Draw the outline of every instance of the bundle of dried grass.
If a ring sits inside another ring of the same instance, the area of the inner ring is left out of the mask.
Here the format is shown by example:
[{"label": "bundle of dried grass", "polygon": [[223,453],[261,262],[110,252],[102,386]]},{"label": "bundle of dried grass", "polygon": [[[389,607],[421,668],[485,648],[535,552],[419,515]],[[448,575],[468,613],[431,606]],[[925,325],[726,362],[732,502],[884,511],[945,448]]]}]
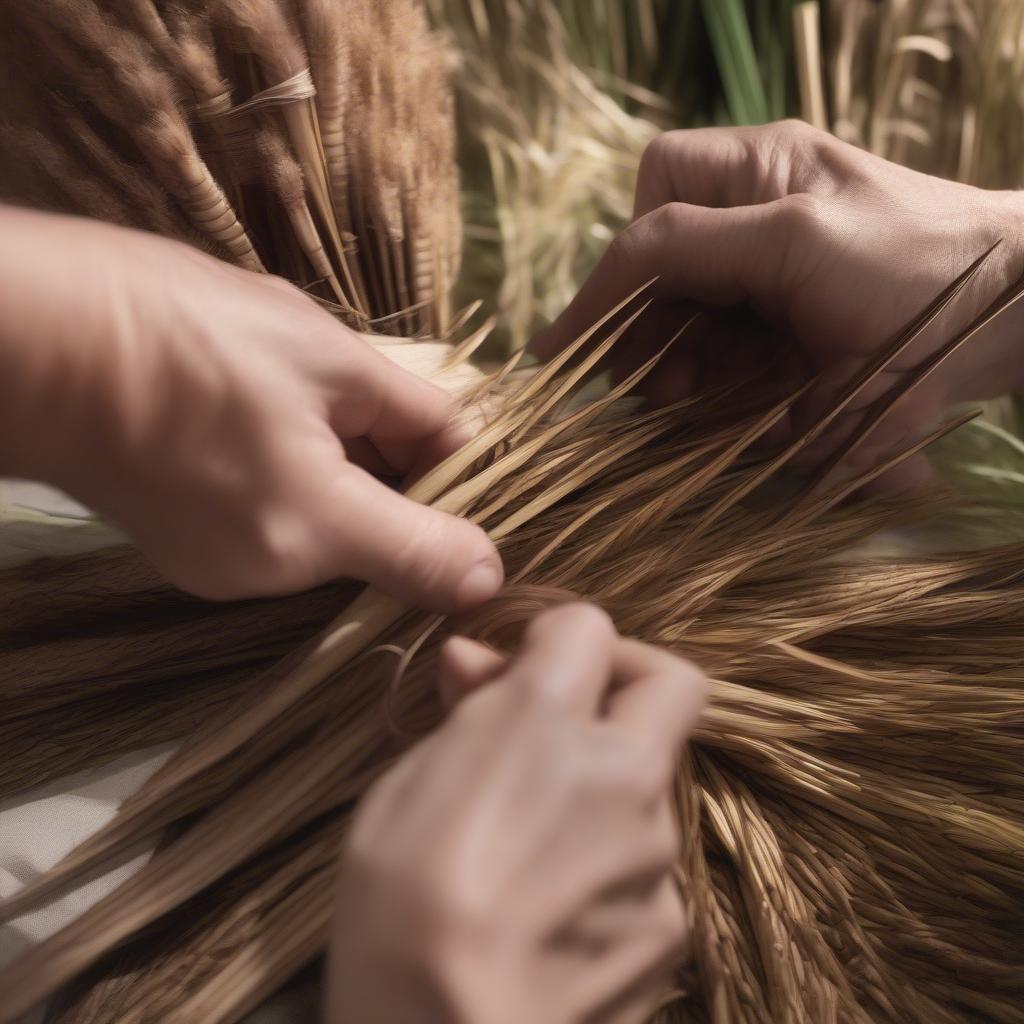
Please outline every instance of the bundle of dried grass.
[{"label": "bundle of dried grass", "polygon": [[[680,650],[705,664],[715,679],[712,704],[679,768],[677,802],[686,855],[679,868],[694,932],[694,953],[660,1019],[726,1022],[1021,1022],[1024,966],[1013,952],[1024,914],[1024,733],[1024,546],[873,562],[843,556],[863,539],[931,510],[934,505],[846,505],[843,500],[871,476],[763,491],[965,285],[976,263],[849,388],[816,426],[784,451],[765,455],[755,445],[797,397],[784,394],[754,402],[738,390],[705,394],[660,412],[640,412],[627,393],[654,360],[616,388],[585,400],[578,393],[625,328],[578,346],[535,374],[508,365],[463,390],[466,403],[488,397],[498,414],[476,440],[412,488],[412,497],[480,521],[500,545],[511,583],[495,602],[460,622],[429,618],[364,591],[354,602],[341,585],[296,598],[215,609],[166,592],[124,550],[0,579],[4,764],[0,794],[109,757],[133,743],[185,737],[184,746],[107,827],[0,908],[6,920],[158,839],[159,849],[143,871],[0,975],[2,1023],[70,981],[51,1019],[65,1023],[235,1021],[320,952],[326,939],[334,862],[355,800],[400,753],[438,721],[432,663],[442,637],[457,629],[508,649],[526,618],[545,604],[575,594],[604,604],[624,633]],[[112,174],[140,176],[158,154],[151,136],[114,136],[100,100],[120,73],[135,104],[145,92],[127,55],[146,53],[145,87],[193,109],[191,138],[262,263],[303,273],[335,272],[319,292],[351,316],[389,307],[395,331],[442,325],[444,302],[423,297],[449,280],[455,258],[450,133],[417,135],[409,151],[380,148],[377,134],[388,110],[406,127],[426,124],[410,90],[443,91],[443,67],[411,74],[371,63],[369,5],[348,4],[352,24],[339,27],[333,3],[229,0],[203,6],[80,1],[93,26],[117,29],[79,114],[107,148],[86,166],[106,197],[118,195]],[[189,207],[173,161],[163,188],[174,230],[238,257]],[[412,4],[384,4],[379,38],[436,53]],[[75,81],[89,48],[68,38],[53,45],[52,82]],[[551,88],[551,70],[522,61],[520,89]],[[582,108],[606,101],[590,82],[566,72]],[[0,15],[31,35],[36,0]],[[77,155],[81,145],[60,127],[43,135]],[[52,173],[64,203],[81,174]],[[496,135],[493,151],[514,165],[519,151]],[[886,408],[880,405],[848,444],[860,443]],[[641,128],[625,119],[620,138],[635,146]],[[423,180],[402,171],[426,153]],[[454,354],[461,359],[484,337],[482,328]],[[968,329],[935,358],[971,342]],[[1019,512],[1005,511],[1008,531],[1019,530]],[[349,102],[359,81],[366,108]],[[301,73],[310,61],[315,98]],[[144,216],[122,197],[128,218]]]},{"label": "bundle of dried grass", "polygon": [[[579,406],[572,397],[622,328],[573,366],[574,351],[532,376],[493,375],[486,389],[503,397],[502,412],[477,440],[412,488],[413,497],[474,518],[500,543],[512,583],[496,602],[460,623],[431,619],[366,591],[318,636],[259,680],[259,690],[214,715],[109,825],[0,909],[6,919],[120,859],[163,831],[166,838],[147,867],[83,916],[0,975],[0,985],[12,994],[0,1017],[8,1021],[62,983],[79,976],[55,1020],[234,1021],[318,953],[327,935],[333,862],[355,797],[439,716],[432,683],[432,658],[442,637],[457,628],[505,649],[534,610],[572,594],[602,602],[625,633],[688,652],[708,666],[715,680],[713,702],[679,771],[679,823],[689,841],[681,868],[694,929],[696,965],[663,1018],[732,1021],[1019,1021],[1023,969],[1010,952],[1024,909],[1021,731],[1024,636],[1024,549],[1020,545],[939,559],[852,564],[835,555],[874,531],[915,514],[906,506],[842,506],[842,499],[877,471],[826,489],[812,485],[767,503],[748,500],[915,338],[923,317],[847,390],[819,426],[767,462],[750,448],[791,405],[793,394],[755,412],[735,393],[710,394],[659,412],[640,414],[625,394],[652,363],[609,392]],[[36,713],[60,704],[45,687],[21,689],[11,737],[26,736]],[[404,674],[392,688],[389,650],[404,651]],[[150,722],[164,710],[152,703],[135,714]],[[102,750],[105,737],[95,733],[84,742]],[[968,330],[937,358],[969,341]],[[927,317],[957,294],[953,286]]]},{"label": "bundle of dried grass", "polygon": [[417,0],[302,3],[296,12],[283,0],[229,0],[208,4],[163,0],[29,0],[0,10],[0,64],[6,64],[2,138],[13,154],[0,170],[0,198],[90,215],[185,239],[250,269],[281,273],[321,298],[332,300],[352,325],[385,333],[444,335],[450,325],[449,294],[459,266],[461,237],[447,50],[439,37],[429,32]]}]

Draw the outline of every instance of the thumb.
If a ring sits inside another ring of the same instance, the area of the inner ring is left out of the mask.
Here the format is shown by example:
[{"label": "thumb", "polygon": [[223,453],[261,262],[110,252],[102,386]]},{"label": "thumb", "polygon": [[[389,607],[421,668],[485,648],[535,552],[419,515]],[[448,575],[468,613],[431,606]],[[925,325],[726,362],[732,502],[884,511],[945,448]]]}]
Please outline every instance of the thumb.
[{"label": "thumb", "polygon": [[562,315],[535,336],[529,349],[541,358],[550,358],[593,325],[632,292],[654,279],[647,295],[673,302],[688,300],[713,305],[731,305],[750,300],[762,309],[770,305],[778,293],[785,249],[794,229],[800,229],[801,208],[808,196],[789,196],[769,203],[729,208],[709,208],[671,201],[638,218],[614,240],[591,275]]},{"label": "thumb", "polygon": [[483,644],[463,636],[452,635],[441,648],[438,669],[438,689],[443,704],[449,711],[461,700],[495,678],[508,664],[507,659]]},{"label": "thumb", "polygon": [[356,465],[344,463],[338,481],[341,493],[335,506],[340,516],[335,545],[330,557],[338,574],[363,580],[402,601],[440,611],[455,611],[471,608],[494,596],[504,580],[503,567],[496,548],[483,530],[467,520],[419,504],[393,490]]}]

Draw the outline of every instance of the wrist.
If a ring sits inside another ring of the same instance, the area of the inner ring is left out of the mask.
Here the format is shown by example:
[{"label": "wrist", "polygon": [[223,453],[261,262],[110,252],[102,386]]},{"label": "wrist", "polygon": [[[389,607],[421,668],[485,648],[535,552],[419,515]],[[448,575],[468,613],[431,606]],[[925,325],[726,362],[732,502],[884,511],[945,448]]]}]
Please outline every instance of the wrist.
[{"label": "wrist", "polygon": [[433,954],[428,963],[394,955],[392,950],[379,945],[374,949],[363,949],[357,954],[345,957],[343,963],[332,966],[326,1012],[326,1024],[339,1024],[360,1020],[386,1020],[391,1024],[420,1024],[423,1020],[441,1024],[486,1024],[487,1016],[472,1016],[463,1010],[461,994],[452,992],[451,978],[437,968]]},{"label": "wrist", "polygon": [[[491,1024],[515,1018],[494,1004],[495,989],[500,979],[490,967],[495,961],[493,932],[476,926],[458,908],[449,886],[423,886],[422,880],[391,877],[383,887],[376,868],[363,869],[351,855],[343,861],[338,906],[343,909],[336,921],[330,949],[327,983],[327,1024],[359,1020],[386,1020],[394,1024],[416,1024],[427,1019],[442,1024]],[[500,998],[510,1002],[509,992]],[[512,964],[504,957],[506,970]],[[439,890],[446,896],[437,900]]]}]

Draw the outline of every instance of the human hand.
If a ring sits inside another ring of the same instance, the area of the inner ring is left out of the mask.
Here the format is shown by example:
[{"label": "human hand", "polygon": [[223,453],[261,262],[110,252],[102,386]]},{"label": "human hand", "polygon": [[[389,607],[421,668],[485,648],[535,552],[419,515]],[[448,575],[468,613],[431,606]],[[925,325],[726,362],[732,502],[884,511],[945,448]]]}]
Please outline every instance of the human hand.
[{"label": "human hand", "polygon": [[588,605],[566,605],[544,613],[529,625],[520,653],[508,661],[466,638],[452,638],[443,649],[440,684],[448,702],[459,701],[444,726],[405,756],[368,794],[358,812],[340,870],[337,914],[328,970],[328,1020],[494,1024],[629,1024],[644,1021],[656,1005],[686,938],[683,914],[671,873],[679,851],[670,798],[675,755],[700,716],[708,685],[698,669],[670,654],[618,636],[605,614]]},{"label": "human hand", "polygon": [[[698,320],[665,357],[650,380],[648,395],[662,405],[682,397],[699,384],[737,381],[772,355],[773,331],[788,334],[799,344],[795,360],[777,368],[789,381],[820,374],[818,382],[792,410],[790,428],[798,432],[817,421],[844,384],[972,262],[1002,238],[1002,242],[958,300],[801,456],[805,463],[818,462],[843,442],[869,406],[1019,278],[1024,264],[1024,208],[1019,194],[987,191],[917,173],[864,152],[798,121],[753,128],[674,131],[649,145],[639,170],[634,221],[615,241],[565,313],[534,339],[533,350],[549,358],[644,283],[657,277],[649,292],[659,306],[645,325],[632,362],[654,353],[697,304],[728,309],[743,304],[757,313],[758,325],[719,318]],[[949,403],[993,397],[1024,386],[1024,348],[1020,341],[1022,313],[1012,309],[993,322],[892,408],[863,446],[850,453],[848,471],[869,469],[894,449],[926,435]],[[913,489],[928,479],[927,461],[919,454],[876,481],[879,489]],[[619,345],[628,349],[640,331]]]},{"label": "human hand", "polygon": [[0,420],[12,439],[3,469],[56,484],[127,530],[170,581],[202,597],[231,598],[291,592],[340,576],[363,579],[404,600],[445,610],[468,607],[491,596],[502,583],[501,559],[483,531],[467,521],[415,504],[370,474],[402,475],[414,465],[449,453],[451,401],[441,390],[395,365],[280,278],[242,271],[183,244],[95,222],[0,208],[7,260],[0,256],[0,301],[7,321],[0,330],[0,360],[16,367],[17,388]]}]

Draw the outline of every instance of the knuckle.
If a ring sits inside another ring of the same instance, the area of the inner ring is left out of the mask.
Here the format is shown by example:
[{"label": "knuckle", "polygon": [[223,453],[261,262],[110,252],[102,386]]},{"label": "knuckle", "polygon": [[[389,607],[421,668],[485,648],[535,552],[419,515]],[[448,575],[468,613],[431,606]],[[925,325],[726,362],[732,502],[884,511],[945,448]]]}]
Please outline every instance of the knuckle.
[{"label": "knuckle", "polygon": [[449,933],[471,936],[479,939],[489,931],[499,913],[484,885],[466,885],[464,880],[449,875],[440,879],[432,888],[438,909],[438,919],[443,921]]},{"label": "knuckle", "polygon": [[[450,551],[452,547],[449,524],[442,516],[422,515],[414,530],[410,530],[405,540],[395,549],[391,564],[395,578],[417,591],[430,591],[445,582],[450,572]],[[469,529],[480,529],[467,523]]]},{"label": "knuckle", "polygon": [[520,689],[525,706],[542,715],[554,712],[565,712],[573,708],[576,691],[575,686],[568,685],[564,675],[556,672],[550,674],[544,673],[530,674],[515,672],[514,677],[521,680]]},{"label": "knuckle", "polygon": [[307,559],[308,539],[306,526],[294,515],[285,511],[274,511],[261,516],[257,524],[255,539],[255,549],[259,568],[270,577],[283,579],[292,575],[299,566],[305,565]]},{"label": "knuckle", "polygon": [[813,168],[815,172],[820,173],[822,160],[830,164],[841,158],[845,151],[856,152],[852,147],[843,145],[834,135],[799,119],[788,119],[780,123],[782,130],[767,138],[768,148],[773,154],[776,161],[786,167],[790,175],[802,168],[805,173]]},{"label": "knuckle", "polygon": [[777,214],[783,226],[792,238],[814,237],[821,233],[826,222],[824,204],[820,197],[806,192],[800,192],[789,195],[778,201]]},{"label": "knuckle", "polygon": [[683,236],[690,220],[691,214],[685,203],[672,201],[663,205],[655,212],[652,227],[657,238],[669,243]]},{"label": "knuckle", "polygon": [[790,117],[775,123],[764,126],[765,133],[776,133],[788,140],[801,142],[814,138],[820,132],[803,119]]},{"label": "knuckle", "polygon": [[204,565],[195,567],[192,577],[185,585],[186,589],[204,599],[222,601],[285,594],[314,583],[315,566],[311,564],[310,553],[313,548],[304,522],[287,511],[274,510],[258,513],[243,531],[236,534],[238,544],[226,545]]},{"label": "knuckle", "polygon": [[681,130],[662,133],[653,138],[645,147],[641,157],[639,172],[641,176],[652,173],[659,174],[666,165],[680,141]]},{"label": "knuckle", "polygon": [[[791,135],[795,135],[799,134],[807,127],[807,123],[801,119],[793,117],[787,117],[776,123],[779,130]],[[772,125],[769,125],[765,127],[771,129]]]}]

